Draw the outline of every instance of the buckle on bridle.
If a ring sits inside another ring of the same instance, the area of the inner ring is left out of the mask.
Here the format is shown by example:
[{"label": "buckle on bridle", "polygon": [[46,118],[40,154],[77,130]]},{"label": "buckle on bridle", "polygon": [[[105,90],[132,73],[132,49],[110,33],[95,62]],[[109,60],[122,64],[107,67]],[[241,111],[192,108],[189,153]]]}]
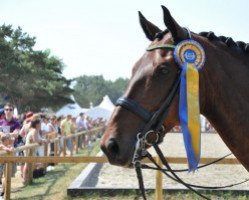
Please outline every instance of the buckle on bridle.
[{"label": "buckle on bridle", "polygon": [[142,158],[146,156],[147,155],[147,151],[145,146],[145,142],[144,137],[140,134],[142,133],[138,133],[137,136],[137,141],[136,143],[133,157],[132,162],[134,166],[140,164]]},{"label": "buckle on bridle", "polygon": [[159,136],[158,132],[153,131],[155,130],[152,130],[148,131],[145,135],[145,140],[144,140],[147,145],[152,146],[159,141]]},{"label": "buckle on bridle", "polygon": [[160,129],[156,131],[157,130],[151,130],[146,133],[144,137],[144,141],[147,145],[152,146],[155,144],[161,143],[160,142],[163,136],[163,134],[165,130],[164,126],[162,125]]}]

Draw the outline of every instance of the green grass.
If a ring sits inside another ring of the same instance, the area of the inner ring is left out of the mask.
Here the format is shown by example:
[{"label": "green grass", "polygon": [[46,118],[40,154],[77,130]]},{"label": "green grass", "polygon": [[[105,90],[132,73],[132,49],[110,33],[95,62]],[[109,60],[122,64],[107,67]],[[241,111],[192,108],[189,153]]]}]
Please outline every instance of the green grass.
[{"label": "green grass", "polygon": [[[44,177],[33,179],[33,183],[24,187],[17,191],[11,193],[11,199],[26,200],[38,200],[53,199],[60,200],[67,199],[67,188],[71,183],[79,174],[85,167],[88,164],[82,163],[77,164],[60,164],[56,165],[54,170],[46,173]],[[96,143],[90,153],[88,149],[80,150],[76,156],[96,155],[99,151],[99,145]]]}]

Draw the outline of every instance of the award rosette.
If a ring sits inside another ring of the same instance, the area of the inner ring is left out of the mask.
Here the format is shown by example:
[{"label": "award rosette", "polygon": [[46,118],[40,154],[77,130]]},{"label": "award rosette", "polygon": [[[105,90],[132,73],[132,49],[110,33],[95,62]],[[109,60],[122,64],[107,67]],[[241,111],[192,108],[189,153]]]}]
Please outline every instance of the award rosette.
[{"label": "award rosette", "polygon": [[193,171],[197,169],[200,158],[200,121],[199,96],[199,70],[201,70],[204,65],[205,61],[205,53],[203,48],[199,43],[192,39],[188,39],[181,42],[175,47],[174,54],[174,58],[178,65],[182,68],[181,77],[180,89],[179,104],[179,111],[180,123],[182,128],[185,147],[188,159],[189,171]]}]

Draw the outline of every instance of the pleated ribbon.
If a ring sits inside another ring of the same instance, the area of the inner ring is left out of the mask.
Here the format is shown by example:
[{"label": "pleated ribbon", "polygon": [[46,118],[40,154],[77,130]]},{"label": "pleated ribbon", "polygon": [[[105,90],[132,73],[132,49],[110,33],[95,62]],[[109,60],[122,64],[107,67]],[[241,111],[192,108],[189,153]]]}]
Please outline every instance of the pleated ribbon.
[{"label": "pleated ribbon", "polygon": [[189,167],[189,171],[195,171],[198,165],[200,158],[201,135],[200,134],[200,120],[199,97],[199,74],[198,70],[202,67],[205,61],[205,54],[203,49],[200,44],[195,41],[191,40],[185,40],[177,45],[174,54],[176,60],[178,64],[182,67],[181,78],[180,89],[179,110],[180,124],[182,128],[184,141],[188,162]]}]

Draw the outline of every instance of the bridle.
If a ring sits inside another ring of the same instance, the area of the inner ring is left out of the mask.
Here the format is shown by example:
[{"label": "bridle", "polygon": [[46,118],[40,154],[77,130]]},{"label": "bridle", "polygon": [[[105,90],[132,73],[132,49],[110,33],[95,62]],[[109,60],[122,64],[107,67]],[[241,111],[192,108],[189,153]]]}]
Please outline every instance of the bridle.
[{"label": "bridle", "polygon": [[[138,140],[145,139],[144,141],[149,145],[151,145],[154,143],[160,143],[162,140],[165,133],[164,130],[165,130],[163,124],[164,118],[167,116],[169,108],[173,100],[176,95],[179,88],[180,80],[180,76],[178,75],[177,76],[170,91],[168,96],[159,109],[152,114],[133,100],[125,97],[121,97],[117,100],[116,105],[117,106],[121,106],[137,115],[144,120],[145,124],[146,123],[141,132],[139,132],[137,136]],[[155,133],[156,135],[156,141],[150,142],[150,141],[146,139],[150,134],[151,133]],[[178,74],[181,73],[178,70]]]},{"label": "bridle", "polygon": [[[214,187],[212,186],[202,186],[190,184],[183,181],[171,168],[164,156],[158,145],[162,141],[165,134],[165,129],[163,123],[169,111],[171,105],[179,90],[181,69],[180,66],[178,71],[169,93],[165,100],[163,102],[159,109],[152,113],[147,110],[140,105],[135,101],[129,98],[125,97],[121,97],[116,101],[116,106],[120,106],[126,109],[140,117],[146,123],[142,129],[137,135],[137,141],[135,147],[133,158],[132,162],[136,170],[138,180],[139,184],[140,190],[144,199],[146,200],[145,188],[143,183],[142,168],[153,169],[159,170],[167,176],[172,179],[182,184],[189,189],[205,199],[210,199],[198,192],[195,188],[213,189],[217,189],[229,187],[243,183],[249,180],[247,180],[234,184],[223,186]],[[159,157],[162,163],[166,168],[165,170],[160,166],[157,163],[149,152],[147,151],[146,146],[153,146]],[[164,45],[156,46],[152,46],[147,49],[147,51],[152,51],[158,49],[175,50],[175,45],[166,44]],[[141,160],[146,157],[149,158],[156,168],[150,167],[141,163]],[[190,30],[184,29],[187,35],[191,38]],[[229,154],[213,162],[214,163],[230,155]],[[209,163],[198,167],[199,168],[210,165]],[[186,169],[181,171],[187,171]],[[167,173],[170,172],[171,174]]]}]

